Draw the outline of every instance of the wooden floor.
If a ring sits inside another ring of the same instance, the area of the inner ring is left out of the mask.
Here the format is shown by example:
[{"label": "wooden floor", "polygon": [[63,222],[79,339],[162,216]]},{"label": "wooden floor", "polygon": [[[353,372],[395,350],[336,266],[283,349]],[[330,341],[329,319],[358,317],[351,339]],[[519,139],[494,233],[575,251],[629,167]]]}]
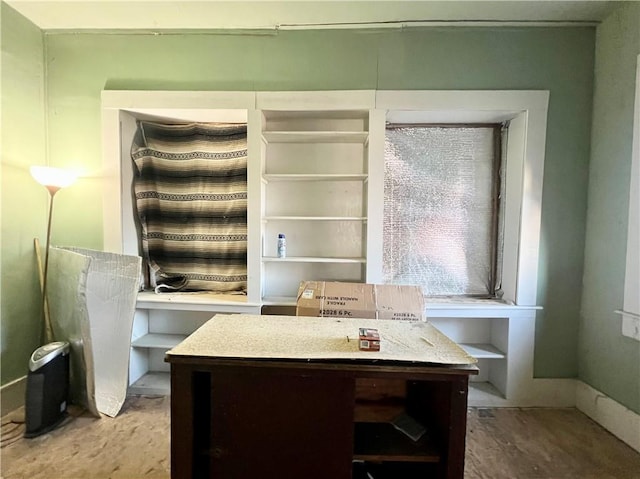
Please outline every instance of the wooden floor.
[{"label": "wooden floor", "polygon": [[[473,409],[469,409],[465,479],[640,479],[640,455],[575,409]],[[33,439],[24,439],[21,435],[24,430],[19,410],[2,420],[1,478],[6,479],[25,478],[69,479],[144,478],[170,478],[169,447],[169,398],[129,397],[118,417],[97,419],[76,413],[55,431]]]}]

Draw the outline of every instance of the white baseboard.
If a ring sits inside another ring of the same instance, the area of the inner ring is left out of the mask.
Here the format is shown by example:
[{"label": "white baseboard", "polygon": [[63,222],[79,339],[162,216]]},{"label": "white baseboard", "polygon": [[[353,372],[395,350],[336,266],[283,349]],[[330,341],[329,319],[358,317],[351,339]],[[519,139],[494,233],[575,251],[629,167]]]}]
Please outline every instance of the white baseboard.
[{"label": "white baseboard", "polygon": [[503,398],[497,390],[487,383],[470,383],[470,387],[468,404],[472,407],[575,407],[635,450],[640,452],[640,415],[629,409],[583,382],[575,379],[551,379],[535,378],[523,385],[517,396],[507,399]]},{"label": "white baseboard", "polygon": [[640,318],[627,314],[623,313],[622,326],[622,334],[627,337],[640,341]]},{"label": "white baseboard", "polygon": [[640,415],[629,409],[607,396],[603,393],[580,381],[578,381],[576,393],[576,407],[582,412],[627,444],[640,453]]},{"label": "white baseboard", "polygon": [[470,382],[468,404],[472,407],[546,407],[553,408],[576,407],[576,379],[554,379],[534,378],[521,386],[516,397],[503,398],[497,390],[488,383],[478,383]]},{"label": "white baseboard", "polygon": [[576,389],[578,381],[576,379],[564,378],[549,379],[545,378],[536,378],[531,381],[531,385],[522,400],[524,406],[533,407],[553,407],[558,408],[575,407],[576,403]]},{"label": "white baseboard", "polygon": [[25,402],[26,386],[26,376],[23,376],[1,387],[0,388],[0,416],[3,416],[23,406]]}]

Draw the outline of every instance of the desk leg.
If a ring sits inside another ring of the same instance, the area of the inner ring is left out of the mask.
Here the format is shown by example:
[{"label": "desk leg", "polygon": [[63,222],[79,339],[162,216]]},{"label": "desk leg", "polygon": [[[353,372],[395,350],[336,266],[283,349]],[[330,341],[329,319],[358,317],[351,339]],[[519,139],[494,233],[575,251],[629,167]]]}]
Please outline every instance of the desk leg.
[{"label": "desk leg", "polygon": [[190,367],[172,364],[171,369],[171,478],[176,479],[193,478],[193,410],[191,406],[193,402],[193,386],[192,382],[193,372]]},{"label": "desk leg", "polygon": [[464,475],[465,443],[466,434],[468,378],[464,377],[443,381],[413,381],[408,384],[408,394],[407,398],[409,413],[421,422],[428,426],[428,430],[440,450],[442,458],[438,468],[438,479],[463,479]]},{"label": "desk leg", "polygon": [[465,378],[451,383],[451,398],[449,414],[449,428],[450,432],[448,450],[448,458],[445,477],[450,478],[463,478],[464,474],[465,448],[467,413],[468,378]]}]

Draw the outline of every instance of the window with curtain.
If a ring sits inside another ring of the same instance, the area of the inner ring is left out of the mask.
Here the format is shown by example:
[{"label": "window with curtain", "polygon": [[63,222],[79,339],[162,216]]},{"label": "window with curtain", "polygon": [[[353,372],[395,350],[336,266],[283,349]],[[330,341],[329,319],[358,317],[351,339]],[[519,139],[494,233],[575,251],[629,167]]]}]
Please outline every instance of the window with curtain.
[{"label": "window with curtain", "polygon": [[502,174],[501,147],[503,134],[501,125],[492,124],[472,125],[387,125],[385,144],[383,249],[383,271],[385,283],[421,285],[427,296],[458,296],[492,298],[500,295],[500,268],[502,247],[501,204]]},{"label": "window with curtain", "polygon": [[142,254],[148,266],[149,286],[160,292],[183,291],[246,292],[247,272],[247,131],[246,124],[199,123],[173,124],[139,121],[131,150],[134,167],[133,190]]}]

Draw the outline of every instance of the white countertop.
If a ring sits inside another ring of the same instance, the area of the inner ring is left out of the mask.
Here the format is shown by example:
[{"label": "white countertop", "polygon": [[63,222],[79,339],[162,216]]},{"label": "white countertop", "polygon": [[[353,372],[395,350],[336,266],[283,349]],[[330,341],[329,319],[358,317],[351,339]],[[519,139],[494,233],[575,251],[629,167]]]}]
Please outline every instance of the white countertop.
[{"label": "white countertop", "polygon": [[[167,352],[168,356],[186,356],[220,358],[291,359],[329,360],[334,359],[389,360],[454,365],[475,364],[476,360],[428,322],[347,318],[338,319],[291,316],[267,316],[243,314],[219,314],[207,322],[177,346]],[[360,327],[377,329],[381,338],[381,351],[360,351],[358,347],[358,331]]]}]

